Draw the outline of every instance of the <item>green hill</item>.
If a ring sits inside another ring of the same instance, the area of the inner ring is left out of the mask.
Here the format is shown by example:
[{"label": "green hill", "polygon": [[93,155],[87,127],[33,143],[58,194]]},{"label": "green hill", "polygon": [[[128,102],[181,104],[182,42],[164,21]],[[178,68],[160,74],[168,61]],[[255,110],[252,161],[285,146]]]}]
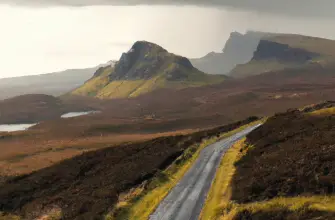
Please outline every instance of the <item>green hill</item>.
[{"label": "green hill", "polygon": [[73,95],[92,96],[100,98],[116,98],[135,97],[155,90],[161,88],[167,88],[180,89],[188,87],[202,86],[221,82],[227,77],[221,76],[215,76],[206,74],[193,67],[187,58],[175,55],[167,51],[158,45],[144,41],[137,41],[127,53],[124,53],[114,67],[110,66],[101,68],[94,74],[93,78],[88,81],[82,86],[72,92]]}]

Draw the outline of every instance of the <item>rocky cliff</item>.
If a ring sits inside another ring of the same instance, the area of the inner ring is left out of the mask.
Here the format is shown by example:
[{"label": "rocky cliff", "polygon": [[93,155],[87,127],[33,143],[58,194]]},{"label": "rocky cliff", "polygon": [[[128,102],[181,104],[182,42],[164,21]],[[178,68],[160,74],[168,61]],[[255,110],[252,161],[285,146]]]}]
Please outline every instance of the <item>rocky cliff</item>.
[{"label": "rocky cliff", "polygon": [[200,70],[210,74],[229,74],[229,72],[239,64],[243,64],[248,62],[252,59],[254,51],[256,50],[258,45],[261,38],[270,34],[262,32],[247,31],[245,35],[238,32],[232,32],[226,43],[224,48],[221,53],[212,52],[204,57],[196,59],[190,59],[193,65]]}]

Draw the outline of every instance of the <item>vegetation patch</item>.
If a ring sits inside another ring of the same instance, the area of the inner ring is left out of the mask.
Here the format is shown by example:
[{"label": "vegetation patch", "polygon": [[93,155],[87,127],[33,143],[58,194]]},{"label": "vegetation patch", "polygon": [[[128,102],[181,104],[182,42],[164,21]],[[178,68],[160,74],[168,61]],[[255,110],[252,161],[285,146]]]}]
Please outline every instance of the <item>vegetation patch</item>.
[{"label": "vegetation patch", "polygon": [[5,214],[7,213],[0,212],[0,220],[18,220],[22,219],[18,216],[10,214]]},{"label": "vegetation patch", "polygon": [[207,198],[200,217],[201,220],[205,220],[212,219],[210,220],[220,219],[224,210],[230,208],[231,185],[230,187],[232,177],[233,177],[235,170],[234,164],[240,156],[242,150],[245,145],[245,138],[236,143],[227,151],[223,157],[219,167],[217,171],[215,179],[208,194]]},{"label": "vegetation patch", "polygon": [[327,108],[315,111],[314,111],[310,113],[309,114],[317,116],[318,115],[324,116],[325,115],[335,115],[335,107],[330,107],[332,108]]}]

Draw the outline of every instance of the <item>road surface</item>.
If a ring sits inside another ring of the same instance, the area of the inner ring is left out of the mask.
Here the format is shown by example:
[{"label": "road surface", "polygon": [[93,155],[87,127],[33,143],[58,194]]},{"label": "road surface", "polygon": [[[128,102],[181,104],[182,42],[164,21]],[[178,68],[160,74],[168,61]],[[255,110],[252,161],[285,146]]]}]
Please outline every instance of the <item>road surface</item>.
[{"label": "road surface", "polygon": [[176,186],[172,189],[168,195],[160,204],[155,211],[149,218],[151,220],[197,220],[200,214],[208,192],[214,178],[222,157],[224,154],[234,143],[242,138],[260,125],[256,125],[248,128],[228,138],[222,140],[203,149],[195,163]]}]

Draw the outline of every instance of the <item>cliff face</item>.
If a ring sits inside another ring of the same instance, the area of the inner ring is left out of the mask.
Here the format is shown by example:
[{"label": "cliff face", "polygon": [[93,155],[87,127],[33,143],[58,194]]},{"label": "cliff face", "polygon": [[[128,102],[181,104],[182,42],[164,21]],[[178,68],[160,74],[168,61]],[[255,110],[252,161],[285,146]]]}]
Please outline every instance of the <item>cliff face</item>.
[{"label": "cliff face", "polygon": [[307,51],[307,50],[299,48],[293,48],[285,44],[281,44],[276,42],[268,41],[270,40],[261,40],[256,50],[252,59],[253,60],[271,60],[275,59],[282,62],[295,63],[302,63],[302,64],[320,56],[320,54],[315,53]]},{"label": "cliff face", "polygon": [[268,34],[261,32],[256,32],[250,31],[245,34],[241,34],[237,32],[235,32],[231,33],[230,37],[226,43],[226,44],[223,50],[223,53],[227,55],[227,59],[228,59],[236,65],[245,63],[251,60],[256,49],[261,39]]},{"label": "cliff face", "polygon": [[265,36],[269,34],[261,32],[254,32],[250,31],[245,34],[243,34],[236,32],[231,33],[229,38],[226,43],[224,48],[221,53],[210,53],[204,57],[197,59],[191,59],[192,64],[197,68],[202,71],[211,74],[229,74],[229,72],[239,64],[243,64],[248,62],[252,59],[254,51],[256,50],[260,40]]}]

